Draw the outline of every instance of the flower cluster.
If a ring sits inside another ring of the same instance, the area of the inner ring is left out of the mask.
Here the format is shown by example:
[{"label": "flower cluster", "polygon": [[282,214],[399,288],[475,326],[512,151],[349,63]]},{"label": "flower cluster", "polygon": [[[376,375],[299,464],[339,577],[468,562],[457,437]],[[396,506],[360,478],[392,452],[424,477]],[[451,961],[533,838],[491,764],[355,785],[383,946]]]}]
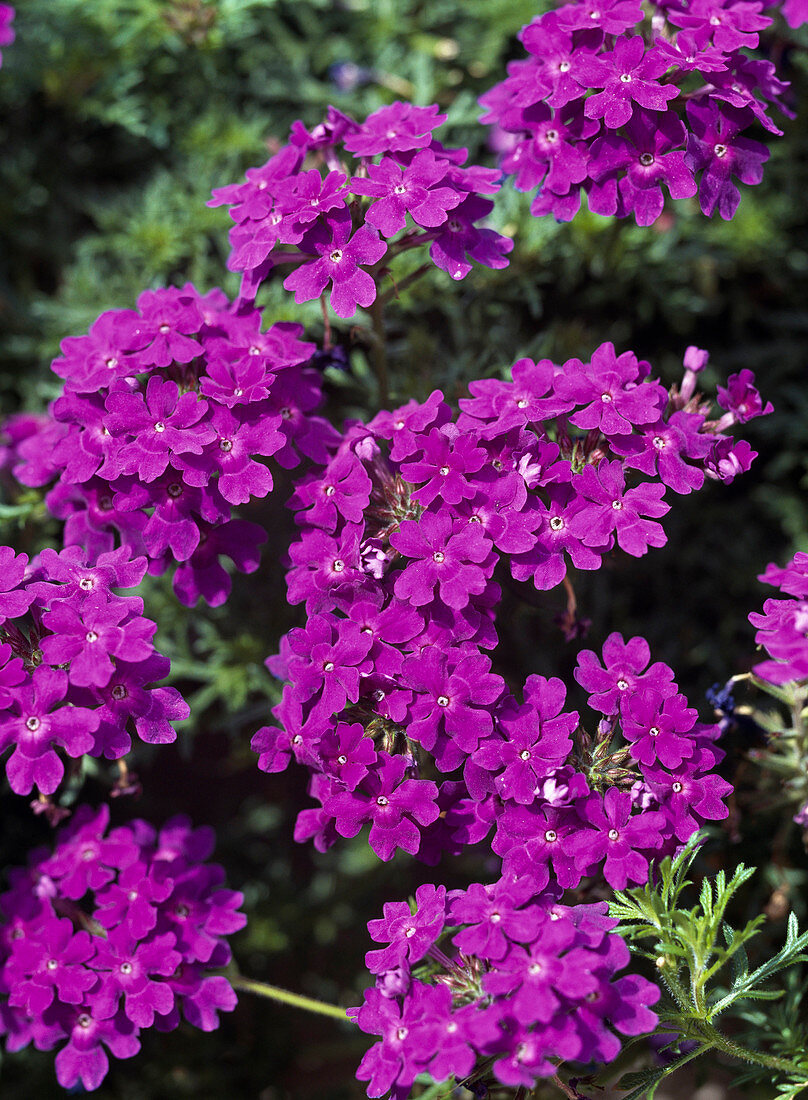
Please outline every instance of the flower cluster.
[{"label": "flower cluster", "polygon": [[757,629],[755,641],[764,648],[770,658],[754,666],[754,673],[761,679],[776,685],[782,685],[793,681],[804,682],[808,680],[808,554],[799,551],[783,569],[771,563],[758,579],[777,588],[782,595],[789,598],[780,599],[770,598],[764,602],[762,613],[750,613],[749,620]]},{"label": "flower cluster", "polygon": [[[10,45],[14,41],[15,33],[11,25],[15,15],[15,10],[12,6],[5,3],[0,3],[0,46]],[[0,66],[2,66],[2,53],[0,50]]]},{"label": "flower cluster", "polygon": [[331,307],[338,316],[349,319],[359,306],[367,308],[377,299],[377,282],[395,255],[428,244],[431,261],[458,281],[469,273],[472,261],[494,268],[504,268],[513,241],[480,224],[494,206],[485,196],[499,190],[499,171],[466,164],[467,150],[444,147],[432,134],[446,119],[435,105],[424,107],[398,102],[375,111],[361,124],[331,106],[324,121],[309,131],[298,121],[292,127],[289,141],[264,166],[246,171],[246,182],[215,189],[210,205],[228,205],[235,225],[230,232],[231,252],[227,267],[243,274],[241,299],[253,302],[258,288],[277,265],[295,265],[282,284],[301,304],[328,292]]},{"label": "flower cluster", "polygon": [[207,828],[192,829],[186,818],[174,817],[158,832],[142,819],[108,832],[109,812],[106,805],[95,811],[84,805],[57,835],[53,852],[33,852],[27,868],[11,871],[11,888],[0,896],[0,1028],[11,1051],[33,1043],[40,1051],[59,1047],[55,1062],[57,1079],[64,1088],[97,1089],[110,1067],[105,1047],[118,1059],[137,1054],[141,1028],[172,1030],[180,1024],[180,1013],[191,1024],[207,1032],[218,1027],[218,1011],[232,1011],[237,998],[228,980],[216,972],[231,960],[225,937],[245,926],[245,916],[237,910],[243,895],[223,888],[223,868],[207,862],[213,849],[213,832]]},{"label": "flower cluster", "polygon": [[0,752],[14,747],[5,767],[12,790],[25,796],[35,787],[41,796],[54,794],[65,773],[59,749],[72,759],[84,755],[120,759],[131,748],[131,728],[147,743],[168,743],[177,737],[171,722],[189,717],[189,708],[175,688],[154,686],[168,675],[169,663],[152,645],[157,624],[143,616],[143,600],[135,595],[120,595],[116,590],[136,587],[146,573],[146,557],[131,558],[128,545],[92,557],[75,544],[60,551],[44,549],[35,564],[9,547],[0,546]]},{"label": "flower cluster", "polygon": [[[717,730],[699,725],[665,665],[651,665],[647,643],[613,634],[605,643],[603,668],[592,653],[581,654],[578,678],[600,718],[596,733],[573,739],[579,714],[565,710],[565,686],[557,679],[529,676],[520,702],[491,664],[499,590],[493,570],[504,557],[515,579],[549,590],[565,581],[568,565],[594,570],[615,545],[635,556],[664,543],[665,489],[685,494],[703,485],[705,474],[730,481],[754,457],[750,447],[723,434],[725,426],[765,411],[750,378],[735,376],[718,395],[724,414],[712,422],[695,385],[707,353],[688,348],[684,380],[668,394],[650,375],[650,366],[606,344],[586,364],[519,361],[511,381],[475,382],[456,419],[439,392],[365,424],[351,423],[331,462],[301,480],[291,501],[303,532],[290,551],[289,601],[306,604],[307,626],[291,630],[269,668],[288,682],[275,713],[279,725],[260,729],[252,741],[263,771],[282,771],[293,757],[312,771],[310,792],[320,805],[301,813],[295,834],[324,848],[369,826],[371,847],[386,861],[398,847],[432,864],[495,831],[493,848],[515,872],[552,863],[556,880],[569,887],[601,868],[616,889],[647,877],[648,861],[690,835],[700,820],[724,817],[727,784],[710,773],[722,754],[713,745]],[[614,747],[619,726],[627,745]]]},{"label": "flower cluster", "polygon": [[[793,118],[783,97],[789,85],[778,78],[772,61],[748,53],[758,46],[760,31],[771,24],[762,0],[672,0],[644,6],[637,0],[574,0],[536,18],[519,35],[529,57],[510,63],[508,77],[482,97],[483,122],[497,125],[507,136],[503,165],[520,191],[538,190],[531,209],[536,216],[552,213],[558,221],[569,221],[579,209],[583,189],[590,209],[601,215],[634,216],[638,225],[651,225],[663,211],[665,186],[673,200],[698,195],[703,213],[732,219],[741,197],[735,179],[746,184],[759,184],[769,152],[765,145],[745,135],[756,124],[775,136],[782,133],[769,115],[770,104]],[[793,25],[808,18],[803,2],[789,5],[787,13]]]},{"label": "flower cluster", "polygon": [[219,290],[202,296],[189,284],[184,287],[145,291],[137,300],[138,311],[119,309],[103,313],[85,336],[66,338],[52,369],[65,380],[64,393],[53,404],[46,425],[18,425],[15,474],[22,483],[36,487],[58,479],[45,498],[51,513],[65,521],[64,544],[84,547],[91,561],[119,546],[147,558],[149,573],[159,575],[175,564],[174,589],[181,602],[191,607],[201,597],[214,606],[226,601],[232,583],[219,558],[228,556],[241,572],[257,570],[264,531],[254,523],[232,518],[233,507],[267,495],[274,483],[265,459],[271,456],[284,468],[296,467],[303,455],[323,464],[336,434],[324,419],[313,415],[321,399],[319,373],[306,365],[315,347],[301,340],[302,327],[283,322],[261,332],[259,310],[237,311]]},{"label": "flower cluster", "polygon": [[[531,1090],[539,1077],[556,1074],[558,1060],[605,1063],[614,1059],[621,1048],[616,1032],[632,1037],[652,1030],[658,1019],[649,1007],[659,999],[659,990],[639,975],[614,976],[629,963],[629,951],[622,939],[610,932],[618,922],[607,917],[605,903],[568,906],[558,903],[558,892],[541,892],[529,876],[520,878],[504,877],[492,885],[477,884],[446,894],[445,888],[425,885],[418,888],[412,908],[406,903],[386,903],[383,918],[367,925],[372,938],[386,946],[368,953],[365,960],[377,983],[365,993],[364,1005],[349,1012],[362,1030],[381,1038],[363,1058],[357,1077],[368,1082],[368,1096],[379,1097],[390,1091],[394,1100],[405,1100],[417,1075],[426,1071],[438,1082],[452,1076],[476,1089],[498,1083]],[[443,948],[437,943],[444,934],[452,940]]]}]

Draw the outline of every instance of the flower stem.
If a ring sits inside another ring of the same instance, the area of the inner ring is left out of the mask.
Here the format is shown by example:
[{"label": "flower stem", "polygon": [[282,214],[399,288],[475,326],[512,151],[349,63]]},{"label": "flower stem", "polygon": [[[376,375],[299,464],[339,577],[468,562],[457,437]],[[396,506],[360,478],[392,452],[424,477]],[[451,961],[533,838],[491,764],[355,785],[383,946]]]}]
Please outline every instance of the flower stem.
[{"label": "flower stem", "polygon": [[372,322],[373,339],[371,355],[377,379],[378,387],[379,406],[382,410],[387,407],[389,399],[389,388],[386,345],[383,312],[383,303],[378,296],[368,309]]},{"label": "flower stem", "polygon": [[348,1019],[345,1010],[337,1006],[298,994],[270,984],[238,976],[231,979],[231,983],[235,988],[287,1004],[298,1008],[344,1021]]},{"label": "flower stem", "polygon": [[748,1049],[728,1038],[711,1025],[701,1021],[700,1026],[706,1041],[716,1049],[734,1058],[780,1071],[807,1080],[808,1076],[804,1067],[790,1060]]}]

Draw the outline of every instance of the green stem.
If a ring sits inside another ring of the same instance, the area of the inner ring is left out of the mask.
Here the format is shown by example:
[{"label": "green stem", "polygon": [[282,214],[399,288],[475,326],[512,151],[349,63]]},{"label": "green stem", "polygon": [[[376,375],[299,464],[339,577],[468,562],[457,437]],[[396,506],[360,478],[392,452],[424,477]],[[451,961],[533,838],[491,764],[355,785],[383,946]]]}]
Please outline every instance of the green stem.
[{"label": "green stem", "polygon": [[711,1025],[702,1021],[699,1026],[705,1038],[711,1046],[734,1058],[760,1065],[808,1080],[808,1075],[805,1068],[787,1059],[751,1050],[729,1039]]},{"label": "green stem", "polygon": [[372,322],[373,337],[371,354],[377,378],[379,393],[379,404],[381,409],[385,409],[389,401],[389,385],[387,365],[387,357],[382,300],[378,296],[368,309]]},{"label": "green stem", "polygon": [[423,265],[405,277],[391,288],[378,297],[382,307],[394,298],[398,298],[402,292],[414,283],[431,269],[434,265],[428,263]]},{"label": "green stem", "polygon": [[345,1010],[337,1006],[298,994],[270,984],[238,976],[230,980],[235,988],[261,996],[305,1010],[344,1021],[348,1019]]}]

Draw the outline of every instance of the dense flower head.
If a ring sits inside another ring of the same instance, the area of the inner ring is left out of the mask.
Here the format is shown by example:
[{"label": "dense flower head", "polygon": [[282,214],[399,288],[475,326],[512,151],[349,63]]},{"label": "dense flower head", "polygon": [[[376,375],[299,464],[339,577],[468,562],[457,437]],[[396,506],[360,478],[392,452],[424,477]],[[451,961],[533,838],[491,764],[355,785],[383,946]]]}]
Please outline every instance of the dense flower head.
[{"label": "dense flower head", "polygon": [[[435,105],[423,107],[397,102],[374,112],[361,124],[331,107],[325,121],[309,132],[298,122],[293,125],[289,142],[262,167],[248,170],[245,183],[216,188],[209,206],[229,205],[231,220],[229,269],[243,273],[240,301],[252,303],[260,285],[276,267],[293,265],[283,284],[299,304],[327,294],[332,309],[340,318],[352,318],[358,307],[369,308],[377,298],[377,283],[397,254],[428,244],[431,261],[458,280],[471,271],[471,260],[494,269],[504,267],[514,242],[482,224],[494,205],[480,196],[497,192],[499,172],[465,164],[467,150],[444,147],[432,134],[446,119]],[[322,168],[311,166],[314,151]]]},{"label": "dense flower head", "polygon": [[335,432],[315,411],[320,399],[320,373],[308,365],[315,346],[302,340],[302,326],[282,321],[262,331],[260,310],[235,307],[217,290],[203,296],[190,284],[143,292],[135,310],[121,309],[104,312],[84,336],[66,338],[52,367],[65,384],[45,423],[20,426],[12,439],[15,476],[27,486],[50,486],[45,501],[53,514],[65,521],[64,544],[83,547],[92,558],[122,547],[147,560],[149,572],[157,575],[173,567],[175,595],[190,607],[200,598],[215,606],[226,599],[232,582],[220,559],[227,556],[245,573],[259,568],[256,546],[266,539],[259,526],[232,518],[234,507],[267,495],[274,485],[268,458],[289,469],[305,458],[322,462],[334,444]]},{"label": "dense flower head", "polygon": [[130,750],[132,732],[148,743],[167,743],[177,738],[172,721],[187,718],[190,710],[175,687],[158,686],[169,672],[169,661],[156,650],[153,641],[158,624],[144,616],[142,598],[125,592],[139,585],[148,566],[145,556],[132,557],[127,545],[92,556],[75,544],[60,551],[46,548],[34,562],[6,547],[0,547],[0,562],[4,576],[0,598],[0,752],[12,749],[5,766],[12,791],[27,796],[35,787],[39,796],[52,796],[64,776],[63,753],[72,759],[87,754],[117,760]]},{"label": "dense flower head", "polygon": [[666,854],[701,821],[725,817],[727,784],[712,773],[722,754],[714,745],[716,728],[702,726],[676,686],[671,668],[652,662],[647,642],[611,634],[601,657],[584,650],[576,674],[595,716],[582,724],[561,680],[534,675],[517,691],[496,668],[498,568],[545,591],[563,584],[571,567],[593,570],[615,549],[637,556],[665,543],[666,489],[682,494],[701,488],[716,444],[739,447],[724,430],[766,411],[746,371],[728,381],[721,420],[709,419],[710,406],[694,385],[707,354],[688,348],[681,387],[663,388],[648,363],[605,343],[587,363],[519,360],[510,379],[474,381],[456,414],[437,390],[426,401],[377,415],[368,425],[350,421],[330,460],[302,480],[290,502],[301,533],[289,551],[289,603],[306,605],[308,624],[291,630],[267,665],[285,684],[275,720],[253,737],[260,769],[281,772],[293,760],[309,769],[314,806],[299,816],[296,835],[324,849],[369,825],[369,845],[386,861],[400,848],[432,865],[493,833],[492,844],[510,874],[532,873],[570,888],[587,876],[602,874],[615,889],[646,880],[650,862]]},{"label": "dense flower head", "polygon": [[368,1096],[406,1098],[418,1073],[428,1073],[436,1080],[474,1078],[477,1085],[533,1088],[539,1078],[555,1074],[558,1062],[611,1062],[621,1050],[618,1035],[637,1036],[653,1029],[658,1019],[651,1008],[661,992],[648,980],[632,975],[616,976],[630,960],[627,946],[613,931],[618,921],[608,918],[606,904],[560,905],[556,891],[543,891],[534,880],[506,875],[493,883],[450,892],[427,885],[420,887],[411,903],[387,903],[384,918],[367,925],[374,940],[389,942],[385,949],[369,952],[366,960],[377,981],[365,993],[363,1005],[348,1012],[362,1030],[379,1038],[363,1058],[357,1076],[368,1083]]},{"label": "dense flower head", "polygon": [[782,685],[794,682],[801,684],[808,680],[808,554],[799,551],[783,569],[771,563],[758,579],[776,587],[784,598],[769,598],[764,603],[762,612],[749,613],[749,621],[756,629],[755,641],[768,654],[768,659],[756,664],[753,670],[756,676],[775,685]]},{"label": "dense flower head", "polygon": [[[669,0],[644,6],[629,0],[600,4],[574,0],[537,16],[519,35],[528,56],[510,63],[506,79],[482,96],[483,122],[497,126],[508,138],[502,165],[520,191],[536,191],[531,212],[565,221],[575,216],[584,193],[590,209],[601,215],[633,216],[639,226],[651,225],[663,212],[666,190],[673,200],[698,196],[702,212],[731,220],[741,198],[733,177],[745,184],[759,184],[769,152],[766,145],[745,134],[758,124],[774,136],[781,133],[769,113],[772,105],[788,116],[792,113],[782,96],[789,86],[776,77],[773,63],[748,53],[759,47],[760,33],[773,22],[761,0]],[[806,5],[785,3],[782,11],[793,26],[808,19]]]},{"label": "dense flower head", "polygon": [[210,829],[193,829],[186,817],[174,817],[159,831],[141,819],[109,830],[109,808],[81,806],[55,837],[53,850],[33,853],[27,867],[11,871],[11,888],[0,896],[0,1024],[8,1049],[19,1049],[32,1042],[39,1049],[56,1051],[56,1076],[63,1088],[98,1089],[109,1068],[108,1050],[117,1059],[137,1054],[141,1029],[153,1026],[162,1031],[177,1028],[182,1016],[190,1024],[208,1032],[218,1026],[218,1012],[233,1010],[237,997],[227,978],[216,972],[228,963],[231,954],[226,937],[244,926],[246,919],[238,910],[243,895],[223,887],[224,871],[208,861],[214,843]]}]

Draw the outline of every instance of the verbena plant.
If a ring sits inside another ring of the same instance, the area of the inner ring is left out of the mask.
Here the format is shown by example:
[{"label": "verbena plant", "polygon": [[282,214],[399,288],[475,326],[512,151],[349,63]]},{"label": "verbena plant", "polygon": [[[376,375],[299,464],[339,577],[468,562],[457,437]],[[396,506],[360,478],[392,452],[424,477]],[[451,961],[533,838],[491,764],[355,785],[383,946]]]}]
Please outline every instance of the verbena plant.
[{"label": "verbena plant", "polygon": [[[85,335],[66,337],[52,368],[64,387],[47,411],[7,419],[2,463],[13,497],[3,516],[17,527],[57,520],[60,543],[34,553],[0,546],[0,738],[10,788],[58,828],[48,850],[35,849],[1,896],[2,1026],[8,1048],[54,1049],[58,1083],[97,1089],[114,1058],[136,1055],[142,1031],[190,1024],[210,1032],[243,990],[339,1018],[378,1038],[358,1067],[370,1095],[537,1095],[546,1085],[572,1097],[592,1095],[611,1077],[628,1097],[651,1096],[664,1076],[711,1049],[743,1064],[744,1081],[774,1080],[779,1095],[796,1096],[808,1083],[795,973],[807,941],[790,917],[785,947],[753,968],[745,952],[762,919],[731,927],[727,906],[752,872],[704,879],[697,903],[687,908],[688,879],[706,823],[726,820],[733,786],[719,773],[726,720],[703,723],[645,639],[611,630],[599,650],[581,649],[573,675],[588,709],[582,719],[559,676],[515,676],[500,653],[497,620],[504,589],[564,593],[559,625],[568,642],[586,634],[573,583],[577,571],[597,571],[618,552],[637,559],[668,541],[662,521],[678,498],[743,475],[757,456],[734,429],[773,411],[744,367],[711,397],[700,388],[709,354],[695,345],[683,350],[682,378],[665,388],[648,362],[605,342],[584,361],[519,358],[504,379],[478,379],[456,405],[440,390],[389,409],[389,314],[401,293],[437,268],[457,283],[477,266],[507,268],[515,241],[488,224],[507,171],[518,189],[539,189],[531,211],[571,219],[585,194],[591,211],[655,222],[666,201],[698,197],[704,215],[734,216],[742,184],[759,183],[769,148],[744,134],[751,126],[778,135],[768,107],[788,108],[773,62],[753,52],[772,21],[758,2],[666,4],[647,12],[632,0],[573,3],[538,17],[521,35],[528,54],[482,99],[503,151],[502,166],[469,165],[467,150],[443,144],[441,109],[395,100],[360,121],[333,107],[316,127],[294,123],[287,142],[242,182],[216,189],[209,205],[231,208],[229,269],[242,275],[238,295],[185,286],[144,290],[134,304],[103,312]],[[226,939],[249,919],[212,856],[214,832],[178,816],[159,827],[139,818],[111,829],[108,805],[79,804],[82,773],[117,760],[109,795],[133,794],[133,743],[168,744],[191,713],[156,642],[159,621],[146,615],[147,577],[168,576],[181,605],[224,605],[238,573],[257,572],[268,531],[236,512],[290,477],[298,536],[283,553],[289,603],[302,613],[266,665],[284,685],[273,718],[251,738],[262,772],[307,768],[312,805],[299,814],[294,835],[323,851],[368,827],[368,846],[384,862],[401,849],[432,869],[469,850],[486,881],[451,889],[429,881],[369,922],[371,984],[360,1007],[345,1010],[240,974]],[[751,617],[771,658],[755,668],[756,682],[790,705],[793,730],[780,729],[764,761],[783,775],[805,825],[805,561],[764,575],[790,597]],[[323,370],[344,366],[345,350],[333,341],[332,316],[349,321],[373,368],[380,410],[337,427],[323,413]],[[267,282],[323,309],[315,341],[293,320],[266,324],[257,302]],[[649,1056],[651,1035],[659,1063],[620,1076],[620,1064]],[[759,1017],[754,1001],[778,999],[780,1027]],[[2,6],[0,32],[9,43],[12,11]],[[805,13],[789,0],[783,14],[795,26]]]}]

